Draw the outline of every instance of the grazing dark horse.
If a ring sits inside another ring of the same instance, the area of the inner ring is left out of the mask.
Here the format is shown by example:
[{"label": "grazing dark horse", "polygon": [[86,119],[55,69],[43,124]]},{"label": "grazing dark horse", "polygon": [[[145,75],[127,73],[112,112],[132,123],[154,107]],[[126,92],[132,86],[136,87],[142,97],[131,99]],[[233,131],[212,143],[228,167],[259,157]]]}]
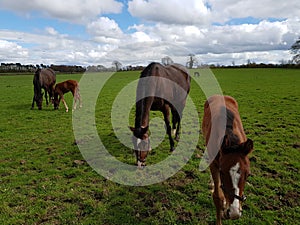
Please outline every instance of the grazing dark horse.
[{"label": "grazing dark horse", "polygon": [[[215,158],[211,159],[210,168],[213,181],[213,198],[216,209],[217,224],[221,225],[221,219],[238,219],[242,213],[242,202],[246,200],[245,196],[243,194],[246,180],[250,172],[250,162],[247,155],[253,150],[253,141],[246,137],[238,110],[238,105],[235,99],[229,96],[214,95],[205,102],[204,111],[204,115],[202,125],[202,130],[204,135],[209,156],[211,156],[215,148],[220,148]],[[224,136],[220,138],[221,129],[225,129]],[[222,116],[226,120],[223,127],[221,124]],[[210,141],[214,145],[209,145]],[[213,141],[209,139],[213,137]]]},{"label": "grazing dark horse", "polygon": [[[46,102],[47,106],[53,97],[54,86],[56,81],[56,76],[55,72],[51,69],[50,68],[42,69],[38,68],[34,75],[33,81],[34,89],[34,95],[31,109],[35,108],[34,107],[34,103],[35,101],[39,110],[43,109],[42,108],[42,106],[43,96],[42,89],[44,89],[45,93]],[[48,102],[47,92],[49,95],[49,100]]]},{"label": "grazing dark horse", "polygon": [[172,119],[173,129],[176,129],[175,138],[179,141],[180,125],[182,114],[190,88],[190,83],[191,79],[188,70],[181,65],[175,64],[164,66],[158,63],[150,63],[142,72],[138,84],[136,94],[135,127],[130,128],[133,133],[133,143],[137,161],[137,165],[140,167],[145,166],[146,157],[151,148],[148,131],[149,129],[149,118],[150,110],[163,112],[166,129],[166,132],[169,138],[170,146],[170,150],[174,151],[174,141],[171,133],[170,118],[170,109],[172,113]]},{"label": "grazing dark horse", "polygon": [[54,92],[54,109],[58,109],[60,101],[62,101],[65,107],[67,113],[68,111],[68,107],[66,103],[63,95],[71,91],[72,94],[74,98],[74,102],[73,109],[74,111],[76,108],[77,102],[78,100],[81,108],[82,106],[81,98],[79,90],[79,85],[77,81],[75,80],[66,80],[66,81],[59,83],[56,84]]}]

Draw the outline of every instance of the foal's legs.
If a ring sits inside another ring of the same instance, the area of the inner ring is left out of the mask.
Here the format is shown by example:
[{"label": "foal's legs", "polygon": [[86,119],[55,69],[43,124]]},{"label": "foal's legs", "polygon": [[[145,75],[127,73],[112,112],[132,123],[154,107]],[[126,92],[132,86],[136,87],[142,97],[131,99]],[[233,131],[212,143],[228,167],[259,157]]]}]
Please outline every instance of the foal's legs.
[{"label": "foal's legs", "polygon": [[64,95],[60,96],[60,98],[64,105],[66,110],[67,113],[68,111],[68,107],[65,100],[64,101],[64,96],[62,96]]}]

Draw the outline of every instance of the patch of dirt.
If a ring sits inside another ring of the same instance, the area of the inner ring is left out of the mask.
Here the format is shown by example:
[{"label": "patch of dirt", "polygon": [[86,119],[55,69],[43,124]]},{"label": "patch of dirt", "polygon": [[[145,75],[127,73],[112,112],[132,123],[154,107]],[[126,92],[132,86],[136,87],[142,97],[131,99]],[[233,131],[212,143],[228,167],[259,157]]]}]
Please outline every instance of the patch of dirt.
[{"label": "patch of dirt", "polygon": [[192,220],[193,216],[192,212],[184,210],[179,210],[181,211],[177,212],[177,217],[179,221],[187,222]]},{"label": "patch of dirt", "polygon": [[296,149],[300,149],[300,144],[296,143],[295,144],[294,143],[292,147]]},{"label": "patch of dirt", "polygon": [[298,207],[300,204],[299,205],[300,192],[296,192],[298,191],[294,192],[288,192],[283,196],[280,197],[280,200],[283,205],[286,206],[294,208],[294,207]]}]

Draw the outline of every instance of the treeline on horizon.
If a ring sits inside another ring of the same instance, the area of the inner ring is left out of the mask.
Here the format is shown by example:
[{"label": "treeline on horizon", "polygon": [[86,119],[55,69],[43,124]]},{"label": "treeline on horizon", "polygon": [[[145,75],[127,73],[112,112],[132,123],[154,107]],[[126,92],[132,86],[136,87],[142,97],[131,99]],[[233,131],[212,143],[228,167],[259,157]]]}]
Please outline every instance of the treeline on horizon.
[{"label": "treeline on horizon", "polygon": [[[96,72],[101,72],[116,71],[115,67],[108,68],[102,65],[93,66],[95,65],[85,67],[81,66],[73,65],[46,65],[42,64],[38,65],[23,65],[19,63],[1,63],[0,68],[0,73],[33,73],[39,68],[50,68],[59,73],[73,73]],[[213,65],[215,64],[207,65],[203,65],[196,67],[199,68],[205,67],[216,68],[277,68],[296,69],[300,69],[300,64],[287,63],[277,64],[269,64],[259,63],[261,64],[253,63],[247,63],[249,64],[235,65]],[[126,66],[117,70],[120,71],[133,71],[142,70],[146,67],[142,66]]]}]

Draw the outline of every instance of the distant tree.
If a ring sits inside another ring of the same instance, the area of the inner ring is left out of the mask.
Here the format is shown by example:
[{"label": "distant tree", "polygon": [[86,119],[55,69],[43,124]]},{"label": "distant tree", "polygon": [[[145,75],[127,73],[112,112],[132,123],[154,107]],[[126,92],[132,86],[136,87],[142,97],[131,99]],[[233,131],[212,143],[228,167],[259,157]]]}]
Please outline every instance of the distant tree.
[{"label": "distant tree", "polygon": [[300,36],[297,41],[291,46],[290,51],[294,56],[293,57],[292,61],[297,64],[300,64]]},{"label": "distant tree", "polygon": [[102,72],[107,70],[105,66],[101,65],[97,65],[97,71]]},{"label": "distant tree", "polygon": [[188,56],[188,60],[186,64],[186,65],[189,69],[193,68],[193,67],[198,65],[198,62],[194,54],[189,54]]},{"label": "distant tree", "polygon": [[116,71],[119,71],[121,69],[122,65],[119,61],[115,60],[115,62],[114,60],[112,64],[116,69]]},{"label": "distant tree", "polygon": [[164,57],[162,59],[162,64],[165,65],[169,65],[174,63],[172,59],[168,56]]}]

